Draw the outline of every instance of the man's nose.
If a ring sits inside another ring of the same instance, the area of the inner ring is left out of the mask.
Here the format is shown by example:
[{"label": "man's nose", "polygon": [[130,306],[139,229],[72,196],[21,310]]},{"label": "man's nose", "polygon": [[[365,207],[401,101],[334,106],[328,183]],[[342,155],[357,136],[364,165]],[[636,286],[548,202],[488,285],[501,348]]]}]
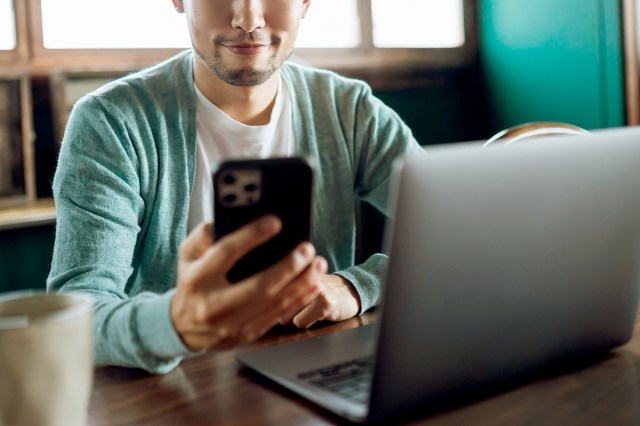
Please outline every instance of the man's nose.
[{"label": "man's nose", "polygon": [[241,29],[248,33],[250,33],[259,28],[263,28],[265,25],[263,0],[235,0],[233,7],[233,17],[231,25],[235,29]]}]

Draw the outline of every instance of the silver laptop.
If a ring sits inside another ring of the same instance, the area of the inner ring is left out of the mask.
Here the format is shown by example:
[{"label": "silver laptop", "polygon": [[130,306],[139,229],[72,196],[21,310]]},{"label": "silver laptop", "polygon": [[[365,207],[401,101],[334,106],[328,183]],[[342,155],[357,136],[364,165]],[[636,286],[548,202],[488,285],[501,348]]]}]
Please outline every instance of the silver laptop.
[{"label": "silver laptop", "polygon": [[350,421],[382,421],[474,392],[522,378],[552,363],[575,356],[604,352],[627,341],[632,333],[638,301],[638,278],[640,255],[640,127],[599,131],[590,136],[560,136],[480,149],[480,144],[452,144],[407,158],[399,168],[396,182],[395,211],[389,224],[386,243],[390,257],[379,323],[238,355],[237,361]]}]

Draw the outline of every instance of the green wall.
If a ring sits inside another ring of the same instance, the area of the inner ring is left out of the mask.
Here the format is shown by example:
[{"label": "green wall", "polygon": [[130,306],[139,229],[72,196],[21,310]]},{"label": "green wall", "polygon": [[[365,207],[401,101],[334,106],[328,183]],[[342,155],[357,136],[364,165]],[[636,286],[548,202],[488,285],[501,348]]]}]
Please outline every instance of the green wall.
[{"label": "green wall", "polygon": [[589,129],[624,125],[624,98],[623,55],[620,2],[613,0],[479,0],[479,24],[480,56],[490,96],[489,101],[492,108],[495,130],[530,121],[558,121],[570,123]]},{"label": "green wall", "polygon": [[425,87],[395,90],[374,91],[375,95],[396,111],[412,130],[417,141],[422,145],[426,145],[484,139],[492,135],[489,126],[489,116],[487,110],[487,96],[479,67],[474,66],[458,70],[443,72],[433,76],[429,84]]},{"label": "green wall", "polygon": [[0,292],[11,290],[29,289],[33,288],[44,289],[51,262],[54,239],[54,225],[43,225],[31,227],[0,231]]}]

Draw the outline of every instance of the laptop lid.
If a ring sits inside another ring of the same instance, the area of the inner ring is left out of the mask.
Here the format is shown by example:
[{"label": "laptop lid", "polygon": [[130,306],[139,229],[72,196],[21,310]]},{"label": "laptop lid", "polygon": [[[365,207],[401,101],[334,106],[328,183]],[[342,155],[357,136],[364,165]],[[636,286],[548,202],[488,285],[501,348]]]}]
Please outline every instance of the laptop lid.
[{"label": "laptop lid", "polygon": [[[571,355],[603,351],[623,343],[630,338],[636,314],[640,225],[640,130],[635,127],[598,132],[588,137],[555,137],[481,149],[479,144],[455,144],[432,149],[429,154],[419,154],[405,159],[398,173],[394,212],[387,239],[390,257],[378,332],[365,327],[274,347],[239,356],[237,360],[348,419],[381,421],[434,404],[449,397],[520,377],[548,363]],[[298,380],[296,373],[346,360],[351,350],[360,355],[372,350],[376,353],[370,401],[361,408],[342,402]]]},{"label": "laptop lid", "polygon": [[600,132],[588,137],[563,136],[500,147],[455,146],[433,150],[430,154],[409,158],[402,168],[390,250],[390,259],[371,405],[374,417],[385,417],[448,396],[508,380],[565,356],[608,349],[629,340],[636,315],[640,228],[640,128],[627,128]]}]

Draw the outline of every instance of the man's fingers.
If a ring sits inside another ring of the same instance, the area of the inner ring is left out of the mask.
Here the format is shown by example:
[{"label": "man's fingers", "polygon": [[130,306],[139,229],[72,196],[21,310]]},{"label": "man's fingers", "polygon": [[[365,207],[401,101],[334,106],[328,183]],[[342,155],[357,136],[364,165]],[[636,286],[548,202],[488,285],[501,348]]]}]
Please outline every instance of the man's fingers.
[{"label": "man's fingers", "polygon": [[307,242],[302,242],[295,249],[282,259],[275,264],[263,271],[247,279],[250,285],[261,288],[266,298],[270,298],[277,294],[288,284],[305,271],[314,260],[315,253],[315,249],[313,245]]},{"label": "man's fingers", "polygon": [[[229,299],[218,305],[228,307],[229,313],[237,306],[251,306],[252,309],[244,312],[254,315],[277,304],[287,293],[283,290],[289,285],[302,286],[305,281],[302,275],[314,258],[315,250],[309,242],[302,242],[294,250],[274,265],[232,286],[225,295]],[[311,284],[316,281],[306,280]]]},{"label": "man's fingers", "polygon": [[[252,303],[253,309],[246,309],[239,312],[234,321],[245,324],[253,329],[250,338],[254,338],[261,335],[276,324],[287,318],[291,319],[314,300],[318,296],[320,289],[318,284],[320,276],[326,272],[327,262],[323,257],[316,257],[306,268],[293,279],[287,279],[283,285],[266,284],[270,285],[265,292],[264,283],[257,282],[244,286],[249,295],[245,303]],[[276,287],[281,289],[274,293]],[[240,288],[237,284],[234,289]],[[248,299],[253,296],[253,300]]]},{"label": "man's fingers", "polygon": [[[293,315],[316,298],[319,290],[314,280],[304,276],[306,272],[295,284],[293,283],[282,292],[271,299],[265,299],[259,294],[255,292],[256,300],[251,300],[243,306],[239,306],[234,310],[229,310],[224,313],[219,311],[218,316],[209,319],[210,329],[207,346],[211,348],[225,348],[256,339],[263,335],[276,324],[280,318]],[[233,293],[237,296],[239,292],[239,285],[227,288],[224,292],[228,295]],[[226,303],[232,301],[227,299]]]},{"label": "man's fingers", "polygon": [[[254,317],[258,317],[268,310],[288,308],[282,304],[284,299],[288,303],[290,298],[297,297],[294,293],[299,291],[303,294],[313,288],[317,287],[318,276],[313,274],[317,274],[318,268],[310,268],[309,264],[312,260],[314,264],[326,264],[325,260],[321,258],[313,259],[315,251],[312,245],[306,242],[301,244],[281,261],[270,268],[231,286],[225,286],[224,290],[210,294],[207,301],[203,306],[199,320],[213,325],[233,317],[241,324],[252,322]],[[281,313],[276,319],[283,317]],[[299,306],[298,311],[305,306]]]},{"label": "man's fingers", "polygon": [[327,307],[320,298],[317,298],[295,316],[292,321],[296,327],[306,329],[310,327],[317,322],[326,319]]},{"label": "man's fingers", "polygon": [[314,285],[310,287],[302,289],[290,295],[273,308],[266,311],[258,318],[253,321],[247,326],[245,336],[247,341],[253,340],[263,335],[284,317],[291,317],[303,307],[309,304],[317,296],[319,289]]},{"label": "man's fingers", "polygon": [[[312,278],[315,282],[320,283],[320,277],[327,272],[327,263],[325,259],[321,257],[317,257],[313,262],[309,270],[315,272]],[[286,325],[292,323],[294,318],[304,309],[313,302],[313,298],[309,303],[303,306],[299,310],[290,312],[289,315],[283,316],[279,318],[279,323],[282,325]],[[322,286],[319,285],[319,291],[322,291]]]},{"label": "man's fingers", "polygon": [[201,223],[187,236],[180,249],[182,259],[186,261],[192,261],[201,257],[213,244],[213,240],[212,223]]}]

